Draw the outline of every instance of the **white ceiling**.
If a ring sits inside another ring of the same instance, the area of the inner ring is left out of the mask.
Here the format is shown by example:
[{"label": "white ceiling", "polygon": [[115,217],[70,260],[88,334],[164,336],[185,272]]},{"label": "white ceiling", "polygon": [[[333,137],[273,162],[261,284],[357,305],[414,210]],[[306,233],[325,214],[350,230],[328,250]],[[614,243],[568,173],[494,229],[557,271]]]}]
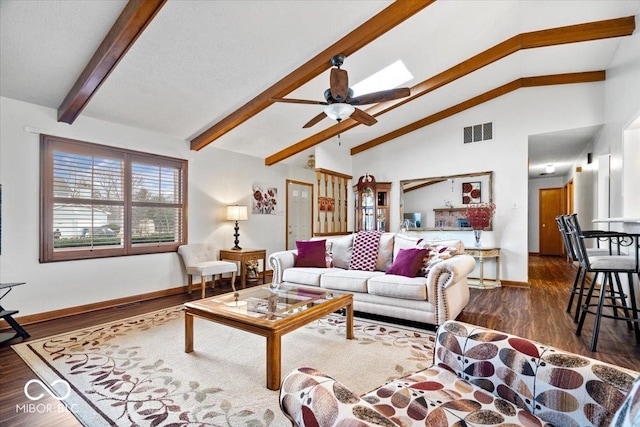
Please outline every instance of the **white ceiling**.
[{"label": "white ceiling", "polygon": [[[191,139],[251,99],[389,5],[390,1],[259,1],[207,1],[169,0],[88,104],[83,115]],[[347,58],[344,65],[352,84],[401,58],[416,78],[405,85],[409,87],[519,33],[638,14],[640,0],[538,1],[440,0]],[[0,0],[0,95],[57,109],[126,3],[108,0],[41,1]],[[346,156],[348,149],[515,79],[527,76],[606,69],[619,43],[619,38],[520,51],[379,117],[373,127],[359,126],[341,135]],[[212,146],[265,158],[334,124],[329,118],[307,130],[301,126],[322,110],[320,106],[277,103],[215,141]],[[541,135],[530,138],[531,165],[546,161],[553,151],[559,162],[558,138],[564,135],[574,146],[579,138],[590,138],[597,129],[583,129],[552,135]],[[292,93],[288,97],[321,100],[329,79],[329,70]],[[310,150],[288,160],[305,164]],[[573,155],[574,151],[562,149],[563,155]]]}]

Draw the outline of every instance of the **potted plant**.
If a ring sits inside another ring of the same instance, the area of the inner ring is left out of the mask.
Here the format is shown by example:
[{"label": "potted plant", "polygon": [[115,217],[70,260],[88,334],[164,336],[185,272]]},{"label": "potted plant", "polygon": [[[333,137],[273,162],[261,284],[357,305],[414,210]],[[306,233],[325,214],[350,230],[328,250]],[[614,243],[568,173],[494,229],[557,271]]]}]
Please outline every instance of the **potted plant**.
[{"label": "potted plant", "polygon": [[472,204],[466,206],[465,215],[471,228],[474,230],[475,244],[476,247],[480,247],[480,241],[482,230],[490,226],[492,218],[495,212],[495,205],[492,201],[488,203]]}]

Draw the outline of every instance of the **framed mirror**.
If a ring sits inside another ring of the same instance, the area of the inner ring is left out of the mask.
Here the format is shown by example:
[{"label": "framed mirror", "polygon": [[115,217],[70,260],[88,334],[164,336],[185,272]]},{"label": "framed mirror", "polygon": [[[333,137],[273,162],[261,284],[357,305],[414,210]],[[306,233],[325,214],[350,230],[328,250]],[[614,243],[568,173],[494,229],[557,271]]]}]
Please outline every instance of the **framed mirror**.
[{"label": "framed mirror", "polygon": [[[465,216],[466,206],[470,204],[487,203],[493,200],[492,194],[493,188],[492,171],[435,177],[404,180],[400,181],[401,192],[400,199],[400,218],[407,230],[439,230],[471,230]],[[492,225],[486,229],[492,231]]]}]

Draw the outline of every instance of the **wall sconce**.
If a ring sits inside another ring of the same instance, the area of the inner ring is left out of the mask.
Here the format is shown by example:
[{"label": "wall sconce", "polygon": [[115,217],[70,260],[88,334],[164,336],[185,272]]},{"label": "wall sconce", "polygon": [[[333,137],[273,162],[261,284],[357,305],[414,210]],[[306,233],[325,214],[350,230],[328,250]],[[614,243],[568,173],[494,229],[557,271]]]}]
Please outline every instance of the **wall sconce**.
[{"label": "wall sconce", "polygon": [[239,250],[243,249],[239,245],[239,228],[238,221],[244,220],[248,220],[248,212],[247,206],[234,205],[230,206],[227,206],[226,219],[231,221],[235,221],[234,234],[235,239],[234,242],[235,246],[231,249],[235,250]]}]

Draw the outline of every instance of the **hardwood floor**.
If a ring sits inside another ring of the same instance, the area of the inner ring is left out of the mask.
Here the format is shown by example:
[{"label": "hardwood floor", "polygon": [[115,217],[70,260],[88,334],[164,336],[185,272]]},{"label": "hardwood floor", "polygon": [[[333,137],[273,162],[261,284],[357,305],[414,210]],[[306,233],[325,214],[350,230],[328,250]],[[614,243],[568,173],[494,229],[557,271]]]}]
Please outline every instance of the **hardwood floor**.
[{"label": "hardwood floor", "polygon": [[458,318],[458,320],[499,330],[524,337],[565,350],[638,371],[640,371],[640,343],[636,342],[634,332],[628,330],[625,323],[608,319],[602,320],[596,353],[589,351],[592,334],[593,316],[587,315],[581,336],[575,335],[576,325],[573,321],[573,315],[565,313],[576,269],[561,257],[531,256],[529,258],[529,288],[505,287],[487,290],[472,290],[470,303]]},{"label": "hardwood floor", "polygon": [[[593,319],[588,319],[581,336],[576,336],[573,317],[565,312],[571,286],[576,269],[560,258],[551,257],[529,256],[529,278],[530,288],[505,287],[488,290],[471,289],[471,301],[458,320],[500,330],[528,338],[569,351],[640,371],[640,343],[636,343],[634,333],[628,330],[624,324],[607,319],[603,319],[597,352],[593,353],[589,351]],[[70,412],[57,411],[59,402],[48,395],[35,403],[25,399],[24,388],[26,382],[37,377],[6,343],[0,347],[0,426],[12,427],[41,425],[67,427],[80,425]],[[127,305],[25,326],[33,340],[176,305],[199,298],[200,292],[194,291],[192,295],[182,294]],[[213,293],[217,294],[231,291],[230,284],[218,284]],[[42,411],[29,412],[19,405],[37,403]]]}]

